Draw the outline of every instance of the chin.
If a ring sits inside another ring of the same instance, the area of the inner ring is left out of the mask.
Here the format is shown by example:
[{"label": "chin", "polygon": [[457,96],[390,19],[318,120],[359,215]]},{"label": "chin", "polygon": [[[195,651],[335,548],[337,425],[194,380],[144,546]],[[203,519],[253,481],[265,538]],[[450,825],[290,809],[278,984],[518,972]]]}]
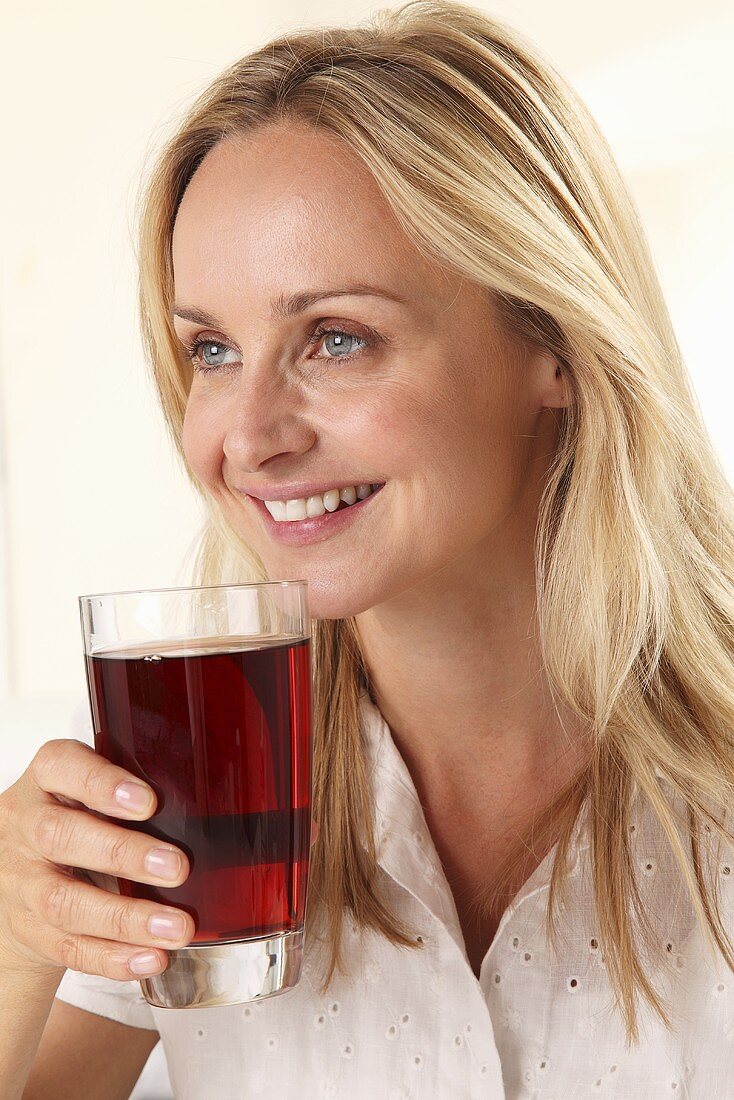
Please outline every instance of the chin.
[{"label": "chin", "polygon": [[340,572],[336,575],[328,575],[326,570],[306,566],[299,568],[296,557],[295,564],[288,568],[283,565],[267,562],[268,574],[273,580],[284,579],[305,580],[308,585],[307,593],[309,613],[312,619],[342,619],[357,615],[380,602],[380,594],[375,588],[374,581],[370,582],[367,577],[353,573],[344,575]]}]

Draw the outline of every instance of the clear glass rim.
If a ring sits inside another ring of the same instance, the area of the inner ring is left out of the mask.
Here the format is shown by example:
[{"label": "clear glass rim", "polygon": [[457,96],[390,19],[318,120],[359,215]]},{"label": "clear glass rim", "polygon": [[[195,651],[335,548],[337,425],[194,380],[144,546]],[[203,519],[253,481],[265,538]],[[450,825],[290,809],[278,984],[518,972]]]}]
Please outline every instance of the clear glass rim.
[{"label": "clear glass rim", "polygon": [[104,592],[88,594],[78,596],[78,602],[95,599],[117,596],[134,596],[164,593],[181,592],[202,592],[226,589],[258,588],[268,586],[307,586],[308,581],[304,579],[297,579],[293,580],[284,580],[262,581],[200,586],[184,586],[168,588],[160,588],[137,590],[124,590],[112,592]]}]

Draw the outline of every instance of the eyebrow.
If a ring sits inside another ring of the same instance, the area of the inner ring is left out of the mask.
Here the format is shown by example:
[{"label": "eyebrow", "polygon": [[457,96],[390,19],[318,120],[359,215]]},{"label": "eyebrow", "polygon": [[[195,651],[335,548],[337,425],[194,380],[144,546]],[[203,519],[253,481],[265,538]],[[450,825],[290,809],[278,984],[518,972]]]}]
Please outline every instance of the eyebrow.
[{"label": "eyebrow", "polygon": [[[327,298],[347,296],[374,296],[394,301],[401,304],[406,304],[408,300],[391,291],[364,284],[356,284],[351,286],[340,288],[316,288],[295,293],[287,296],[281,293],[271,302],[271,313],[274,318],[287,319],[305,310],[320,300]],[[172,315],[196,323],[218,327],[225,327],[217,318],[197,308],[174,304]]]}]

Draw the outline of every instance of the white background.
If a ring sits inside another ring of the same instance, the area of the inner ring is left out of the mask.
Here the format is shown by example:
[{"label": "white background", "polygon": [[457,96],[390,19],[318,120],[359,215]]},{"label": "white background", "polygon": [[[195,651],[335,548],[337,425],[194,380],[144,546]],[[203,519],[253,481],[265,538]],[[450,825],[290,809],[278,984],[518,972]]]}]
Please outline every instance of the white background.
[{"label": "white background", "polygon": [[[300,25],[356,20],[370,8],[352,3],[282,3],[270,9],[212,0],[202,21],[199,7],[166,1],[126,6],[124,18],[114,19],[105,6],[75,0],[62,6],[18,4],[6,27],[0,93],[5,106],[0,239],[2,278],[0,285],[0,698],[42,704],[71,704],[85,695],[77,595],[91,592],[184,584],[184,560],[199,527],[198,506],[167,440],[143,360],[136,324],[133,202],[154,150],[186,106],[222,67],[275,34]],[[712,438],[729,472],[734,468],[734,442],[728,429],[734,355],[727,331],[734,285],[734,101],[731,58],[734,45],[734,11],[719,3],[630,3],[601,14],[572,3],[496,4],[486,10],[507,18],[537,41],[583,95],[612,145],[641,212],[675,325]]]},{"label": "white background", "polygon": [[[152,154],[185,107],[222,67],[276,34],[302,26],[357,21],[373,7],[352,2],[273,2],[267,5],[211,0],[205,6],[170,0],[134,1],[116,9],[85,0],[17,5],[3,18],[3,63],[0,67],[0,102],[4,103],[0,220],[0,791],[16,779],[43,740],[67,735],[70,713],[86,697],[77,598],[82,593],[186,584],[186,556],[200,524],[197,504],[171,451],[144,366],[136,325],[133,203]],[[734,80],[734,13],[729,5],[708,0],[623,0],[600,8],[572,0],[479,3],[475,5],[512,23],[536,41],[582,94],[610,142],[640,210],[675,325],[710,434],[731,479],[734,468],[734,440],[728,424],[732,408],[734,355],[728,330],[734,289]],[[133,1095],[138,1098],[168,1095],[159,1045]]]}]

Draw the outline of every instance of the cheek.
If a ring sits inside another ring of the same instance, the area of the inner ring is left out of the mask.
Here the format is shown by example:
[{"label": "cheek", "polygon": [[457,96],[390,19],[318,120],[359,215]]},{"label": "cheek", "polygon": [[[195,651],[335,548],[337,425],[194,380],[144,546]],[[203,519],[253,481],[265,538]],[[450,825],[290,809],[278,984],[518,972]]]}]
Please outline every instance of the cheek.
[{"label": "cheek", "polygon": [[447,417],[445,400],[423,389],[393,381],[380,385],[379,395],[358,403],[359,415],[353,418],[351,437],[357,432],[377,461],[377,470],[382,463],[386,477],[413,476],[416,470],[440,461],[439,440],[445,437]]},{"label": "cheek", "polygon": [[474,387],[464,379],[461,387],[446,386],[440,400],[424,408],[424,422],[428,426],[423,439],[419,441],[415,457],[422,470],[433,472],[430,494],[434,501],[431,511],[437,518],[447,540],[480,537],[509,514],[522,491],[531,440],[524,437],[524,428],[512,393],[502,386],[478,385]]},{"label": "cheek", "polygon": [[194,398],[190,399],[186,407],[182,430],[182,445],[188,465],[195,477],[205,485],[213,485],[218,479],[220,474],[222,451],[222,441],[216,427],[204,413]]}]

